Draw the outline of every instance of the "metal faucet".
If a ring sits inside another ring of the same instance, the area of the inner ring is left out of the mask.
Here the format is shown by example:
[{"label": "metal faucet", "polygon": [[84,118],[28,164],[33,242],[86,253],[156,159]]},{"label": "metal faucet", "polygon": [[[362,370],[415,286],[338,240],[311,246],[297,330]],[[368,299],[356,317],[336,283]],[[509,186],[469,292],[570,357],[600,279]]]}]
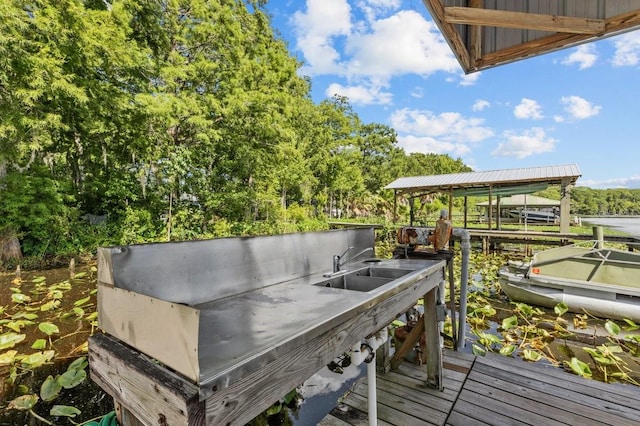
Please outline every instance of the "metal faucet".
[{"label": "metal faucet", "polygon": [[349,247],[340,255],[333,255],[333,273],[339,272],[341,267],[347,262],[360,256],[366,252],[375,250],[371,247],[367,247],[355,255],[342,261],[342,259],[348,252],[355,247]]}]

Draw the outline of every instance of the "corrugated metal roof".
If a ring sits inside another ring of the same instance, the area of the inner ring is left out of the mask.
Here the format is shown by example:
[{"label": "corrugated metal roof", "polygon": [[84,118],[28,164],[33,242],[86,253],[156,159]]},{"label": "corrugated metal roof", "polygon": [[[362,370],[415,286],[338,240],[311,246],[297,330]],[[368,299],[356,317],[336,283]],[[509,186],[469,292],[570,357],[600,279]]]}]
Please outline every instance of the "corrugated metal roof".
[{"label": "corrugated metal roof", "polygon": [[459,173],[409,177],[403,177],[395,180],[384,188],[405,192],[412,192],[425,191],[429,192],[446,191],[463,188],[498,186],[528,185],[535,182],[545,182],[551,184],[558,184],[564,179],[570,178],[570,183],[574,184],[581,175],[579,168],[576,164],[535,167]]},{"label": "corrugated metal roof", "polygon": [[596,40],[640,28],[640,0],[484,0],[480,1],[462,0],[422,0],[458,59],[463,69],[468,73]]}]

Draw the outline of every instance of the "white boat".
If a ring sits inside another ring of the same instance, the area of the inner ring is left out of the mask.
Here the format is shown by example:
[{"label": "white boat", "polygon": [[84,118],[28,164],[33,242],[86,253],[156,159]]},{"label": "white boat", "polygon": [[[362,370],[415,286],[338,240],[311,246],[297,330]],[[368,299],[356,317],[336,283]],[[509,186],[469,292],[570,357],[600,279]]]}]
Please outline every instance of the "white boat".
[{"label": "white boat", "polygon": [[521,264],[510,264],[500,269],[499,276],[502,289],[509,298],[515,301],[552,308],[560,302],[564,302],[572,312],[587,313],[597,317],[612,319],[631,319],[636,322],[640,322],[640,253],[612,248],[603,248],[595,241],[587,245],[583,243],[560,247],[537,253],[529,263]]},{"label": "white boat", "polygon": [[556,213],[548,211],[530,210],[519,210],[509,210],[508,214],[510,217],[518,219],[522,221],[531,222],[536,222],[555,223],[559,220],[559,216]]}]

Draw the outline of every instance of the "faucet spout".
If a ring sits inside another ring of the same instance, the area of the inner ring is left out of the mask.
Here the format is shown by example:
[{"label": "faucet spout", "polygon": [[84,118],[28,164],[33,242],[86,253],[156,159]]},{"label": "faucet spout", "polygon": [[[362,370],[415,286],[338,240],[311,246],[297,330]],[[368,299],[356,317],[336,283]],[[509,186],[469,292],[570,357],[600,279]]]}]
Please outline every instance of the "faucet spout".
[{"label": "faucet spout", "polygon": [[333,273],[339,272],[341,268],[345,263],[354,259],[369,251],[374,251],[373,247],[368,247],[362,250],[353,256],[350,257],[343,260],[343,258],[348,252],[355,247],[348,247],[345,252],[340,255],[333,255]]}]

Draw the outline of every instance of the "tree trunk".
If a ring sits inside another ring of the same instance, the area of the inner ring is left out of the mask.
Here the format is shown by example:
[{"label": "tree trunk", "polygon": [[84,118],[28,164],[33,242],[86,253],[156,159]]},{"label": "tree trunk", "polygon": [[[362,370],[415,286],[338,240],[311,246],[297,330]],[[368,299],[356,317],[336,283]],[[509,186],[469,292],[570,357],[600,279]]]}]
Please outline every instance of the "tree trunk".
[{"label": "tree trunk", "polygon": [[18,238],[13,230],[9,229],[0,232],[0,263],[22,259],[21,246]]}]

